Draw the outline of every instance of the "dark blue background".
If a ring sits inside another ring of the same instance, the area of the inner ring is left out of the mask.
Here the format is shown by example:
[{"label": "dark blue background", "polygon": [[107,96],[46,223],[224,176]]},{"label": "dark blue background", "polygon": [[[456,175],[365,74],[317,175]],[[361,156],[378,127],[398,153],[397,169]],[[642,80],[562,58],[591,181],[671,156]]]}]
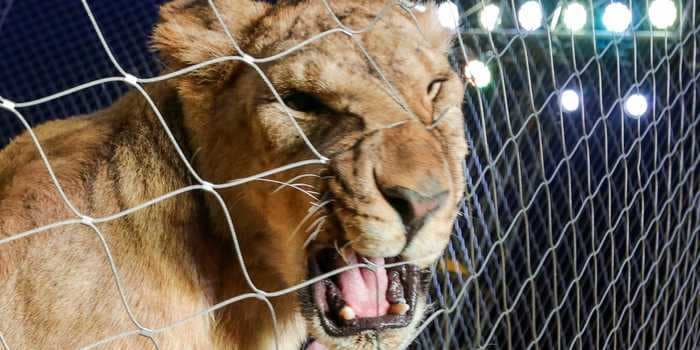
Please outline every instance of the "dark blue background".
[{"label": "dark blue background", "polygon": [[[602,323],[590,327],[580,336],[584,348],[597,348],[591,341],[597,328],[606,333],[612,326],[612,314],[620,314],[625,301],[596,304],[592,292],[613,285],[613,294],[624,295],[624,283],[612,282],[611,268],[619,267],[624,256],[627,230],[634,242],[645,229],[656,227],[627,266],[633,288],[642,283],[643,271],[651,271],[652,262],[662,266],[673,258],[660,256],[657,246],[664,243],[663,227],[679,226],[682,211],[695,204],[689,201],[700,191],[698,183],[686,185],[666,210],[654,209],[670,197],[666,188],[672,189],[697,168],[688,168],[698,158],[690,140],[683,142],[673,158],[660,167],[661,161],[685,130],[700,138],[700,127],[687,127],[698,119],[691,89],[668,113],[658,114],[689,80],[690,68],[698,62],[688,42],[684,55],[675,55],[670,61],[668,72],[665,67],[639,87],[656,107],[656,115],[648,115],[638,121],[624,117],[614,103],[616,98],[616,70],[619,57],[622,91],[632,86],[635,70],[644,74],[669,53],[660,40],[640,39],[636,42],[639,52],[636,56],[629,37],[600,57],[603,80],[599,82],[597,69],[591,67],[582,73],[585,116],[577,112],[560,116],[557,102],[545,104],[544,100],[558,88],[549,73],[550,50],[544,36],[531,36],[503,51],[503,83],[492,61],[493,85],[477,93],[475,89],[467,89],[465,109],[466,133],[473,147],[466,169],[471,211],[460,219],[446,256],[474,268],[472,264],[486,267],[476,283],[466,284],[462,275],[435,275],[433,293],[440,306],[454,299],[461,287],[468,285],[468,295],[456,313],[449,315],[455,329],[448,337],[454,347],[467,344],[478,334],[497,328],[492,347],[502,349],[509,334],[517,348],[523,348],[531,342],[530,316],[534,314],[538,325],[543,325],[559,299],[578,272],[571,263],[577,257],[579,264],[592,254],[601,273],[593,275],[590,268],[577,280],[581,285],[581,312],[585,317],[598,307]],[[19,102],[47,96],[96,79],[119,75],[101,46],[80,0],[0,0],[0,96]],[[131,74],[142,77],[156,76],[160,67],[147,43],[161,0],[93,0],[88,1],[118,62]],[[113,83],[101,85],[20,111],[33,125],[46,120],[90,112],[108,105],[127,90],[124,84]],[[509,303],[531,275],[525,266],[542,261],[551,241],[566,236],[555,252],[558,261],[550,256],[532,284],[538,307],[533,311],[528,304],[530,290],[511,313],[506,313],[505,294]],[[554,332],[551,322],[539,345],[553,349],[558,341],[568,344],[576,334],[574,297],[570,297],[561,310],[563,332]],[[573,75],[568,38],[554,36],[551,51],[559,79]],[[600,239],[625,209],[624,187],[631,195],[657,171],[651,183],[629,207],[630,221],[614,227],[606,241]],[[471,58],[487,59],[493,53],[486,36],[464,35],[465,44]],[[23,129],[13,114],[0,110],[0,148]],[[417,342],[424,349],[438,348],[444,331],[440,317]],[[498,255],[485,262],[484,256],[512,223],[514,228],[504,245],[507,256],[502,271]],[[592,57],[592,39],[576,38],[578,65]],[[634,329],[640,326],[639,311],[650,309],[638,300],[628,311]],[[648,283],[642,292],[648,301],[670,275],[662,273],[659,281]],[[534,104],[545,108],[532,119],[527,84],[533,84]],[[532,204],[525,211],[528,221],[516,216],[526,204],[517,200],[520,189]],[[587,182],[602,186],[590,201]],[[498,35],[496,45],[502,50],[512,37]],[[628,162],[610,173],[606,169],[622,157]],[[505,313],[512,322],[512,332],[497,318]],[[593,130],[592,125],[601,120],[601,111],[613,108],[609,116]],[[575,213],[581,208],[583,215],[573,220],[567,206],[571,202]],[[514,142],[507,128],[524,131]],[[523,57],[525,47],[531,59],[528,74]],[[607,1],[593,1],[599,14]],[[696,244],[691,236],[674,244]],[[586,145],[572,149],[588,133]],[[537,190],[546,180],[549,184],[546,192]],[[598,47],[609,46],[610,40],[599,40]],[[623,152],[632,148],[639,149],[626,157]],[[461,1],[467,9],[477,2]],[[677,45],[677,37],[671,37],[669,46]],[[495,161],[490,157],[502,151],[502,156]],[[565,156],[571,156],[565,167],[561,166]],[[594,254],[591,247],[599,245],[602,249]],[[517,165],[516,157],[522,158],[523,166]],[[684,33],[694,29],[686,23]],[[688,17],[689,0],[683,13]],[[501,0],[506,9],[511,1]],[[513,121],[505,120],[508,110]]]},{"label": "dark blue background", "polygon": [[[40,98],[100,78],[118,75],[100,44],[81,1],[51,0],[0,0],[0,96],[18,102]],[[158,65],[147,45],[150,31],[157,18],[157,9],[162,0],[152,1],[111,0],[107,1],[89,1],[91,8],[109,44],[122,66],[136,76],[154,76],[158,70]],[[92,111],[110,104],[114,99],[127,89],[123,84],[105,84],[49,103],[21,110],[32,124],[48,119],[59,118]],[[0,147],[23,128],[6,112],[0,112]]]}]

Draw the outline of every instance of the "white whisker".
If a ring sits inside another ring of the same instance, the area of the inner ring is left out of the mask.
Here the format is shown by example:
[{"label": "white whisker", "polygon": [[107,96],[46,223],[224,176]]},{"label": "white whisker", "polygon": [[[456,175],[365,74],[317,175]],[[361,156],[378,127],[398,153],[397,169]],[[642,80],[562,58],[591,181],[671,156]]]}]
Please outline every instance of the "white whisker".
[{"label": "white whisker", "polygon": [[304,248],[306,248],[318,235],[323,227],[323,223],[324,224],[327,217],[328,216],[324,216],[324,217],[319,218],[318,223],[315,230],[314,231],[307,239],[304,243]]},{"label": "white whisker", "polygon": [[315,228],[313,227],[320,226],[321,221],[322,222],[325,221],[325,220],[327,216],[322,216],[318,218],[315,221],[310,224],[306,231],[307,232],[308,232]]},{"label": "white whisker", "polygon": [[256,181],[268,182],[272,183],[281,184],[280,185],[277,189],[272,192],[273,193],[277,192],[280,188],[285,187],[290,187],[295,189],[301,192],[314,199],[314,200],[318,200],[318,198],[313,193],[317,193],[317,192],[305,190],[306,189],[301,188],[301,186],[309,186],[313,189],[313,186],[306,184],[291,184],[275,180],[263,178],[258,178],[260,179],[256,179]]},{"label": "white whisker", "polygon": [[[321,178],[319,175],[307,173],[308,174],[304,174],[296,176],[285,182],[278,182],[282,185],[275,189],[272,193],[278,192],[280,189],[284,187],[284,185],[288,185],[295,182],[296,180],[307,177],[314,177]],[[309,186],[313,188],[313,186],[308,184],[304,184],[304,185]]]},{"label": "white whisker", "polygon": [[295,228],[290,236],[290,239],[295,236],[304,223],[326,205],[332,202],[334,200],[327,200],[318,204],[312,204],[312,207],[310,207],[308,212],[305,216]]},{"label": "white whisker", "polygon": [[320,203],[318,203],[310,202],[310,205],[314,207],[322,207],[327,205],[335,201],[334,199],[328,199],[324,201]]},{"label": "white whisker", "polygon": [[349,241],[345,243],[344,243],[342,247],[338,247],[337,242],[337,240],[334,241],[334,246],[337,252],[341,257],[345,263],[346,265],[350,265],[350,263],[347,259],[344,253],[345,249],[357,240],[359,239],[359,237],[357,238]]}]

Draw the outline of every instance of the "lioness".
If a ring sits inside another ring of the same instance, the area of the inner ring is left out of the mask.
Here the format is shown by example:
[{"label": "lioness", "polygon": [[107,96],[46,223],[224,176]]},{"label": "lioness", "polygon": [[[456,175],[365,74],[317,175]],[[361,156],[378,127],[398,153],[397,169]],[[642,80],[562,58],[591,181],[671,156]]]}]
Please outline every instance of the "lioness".
[{"label": "lioness", "polygon": [[[131,349],[153,348],[155,342],[161,349],[272,349],[277,342],[280,349],[397,349],[412,335],[426,311],[425,272],[446,246],[464,186],[462,164],[466,151],[461,110],[464,86],[445,56],[453,35],[441,26],[432,5],[421,11],[379,1],[333,0],[329,4],[346,31],[336,31],[259,66],[292,114],[292,119],[255,68],[240,60],[226,60],[159,83],[145,84],[145,90],[163,115],[183,153],[179,154],[147,99],[138,90],[129,93],[108,109],[83,117],[50,122],[33,129],[75,213],[58,193],[29,134],[25,133],[0,152],[0,240],[6,240],[0,247],[0,333],[11,349],[70,349],[96,344],[98,348]],[[282,53],[314,35],[340,26],[322,1],[285,2],[274,5],[247,0],[215,0],[215,5],[240,49],[255,58]],[[152,41],[170,72],[217,57],[239,54],[206,0],[177,0],[164,5]],[[223,184],[299,161],[318,159],[294,124],[293,119],[326,161],[280,171],[261,179],[225,188],[205,187],[176,194],[110,220],[99,220],[199,182],[183,161],[188,160],[206,183]],[[352,268],[304,288],[269,296],[270,306],[260,292],[232,304],[217,304],[252,291],[236,253],[234,233],[252,284],[264,293],[280,291],[351,263],[371,263],[373,270]],[[9,241],[11,235],[76,217],[83,221],[55,227]],[[277,324],[276,335],[269,306],[274,308]]]}]

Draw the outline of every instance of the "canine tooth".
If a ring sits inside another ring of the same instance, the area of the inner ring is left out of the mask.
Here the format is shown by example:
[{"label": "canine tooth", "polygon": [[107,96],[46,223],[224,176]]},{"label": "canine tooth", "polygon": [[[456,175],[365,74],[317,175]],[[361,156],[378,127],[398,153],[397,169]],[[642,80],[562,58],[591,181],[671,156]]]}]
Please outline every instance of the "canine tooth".
[{"label": "canine tooth", "polygon": [[407,304],[403,303],[398,303],[396,304],[391,304],[389,310],[387,311],[391,314],[398,315],[403,315],[407,313],[411,307]]},{"label": "canine tooth", "polygon": [[349,306],[347,305],[340,309],[339,315],[342,319],[347,321],[352,320],[356,318],[356,316],[354,310]]}]

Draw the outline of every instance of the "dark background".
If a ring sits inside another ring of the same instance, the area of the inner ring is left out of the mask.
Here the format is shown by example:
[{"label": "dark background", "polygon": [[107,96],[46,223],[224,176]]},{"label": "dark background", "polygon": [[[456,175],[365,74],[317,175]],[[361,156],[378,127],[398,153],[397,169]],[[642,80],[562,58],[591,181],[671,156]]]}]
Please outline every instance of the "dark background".
[{"label": "dark background", "polygon": [[[0,0],[0,96],[13,101],[26,101],[53,94],[86,82],[105,77],[118,75],[99,42],[81,1],[65,0]],[[157,19],[157,5],[163,1],[145,1],[112,0],[88,2],[109,44],[120,63],[135,75],[144,77],[156,75],[159,67],[147,45],[150,29]],[[50,119],[67,117],[96,110],[110,104],[127,89],[123,84],[106,84],[99,87],[86,90],[64,98],[23,111],[32,124]],[[5,144],[23,128],[12,118],[0,113],[0,146]]]},{"label": "dark background", "polygon": [[[687,268],[698,259],[698,230],[700,181],[697,167],[699,126],[695,102],[699,96],[692,72],[698,72],[697,37],[681,42],[698,24],[689,22],[693,1],[685,1],[683,28],[665,38],[626,37],[616,42],[604,36],[598,38],[553,36],[550,50],[547,36],[541,33],[521,38],[511,32],[494,34],[493,47],[472,16],[461,22],[468,57],[488,61],[495,82],[484,90],[467,89],[465,102],[466,134],[472,146],[472,155],[467,162],[469,208],[459,220],[444,259],[464,266],[469,272],[457,273],[438,268],[433,281],[433,297],[437,306],[451,306],[462,287],[468,292],[454,313],[434,321],[414,346],[421,349],[483,347],[525,349],[536,337],[540,348],[551,349],[572,344],[578,349],[600,348],[608,333],[619,348],[631,348],[629,333],[643,332],[634,347],[642,349],[654,339],[668,339],[679,328],[681,337],[699,331],[691,316],[698,314],[697,299],[698,273]],[[0,0],[0,96],[16,102],[47,96],[96,79],[118,75],[101,46],[80,0]],[[144,77],[156,76],[160,67],[147,43],[161,1],[95,0],[88,2],[119,63],[133,75]],[[93,111],[109,105],[127,90],[124,84],[108,83],[21,111],[31,124]],[[563,83],[575,74],[573,59],[582,67],[594,57],[594,42],[600,57],[580,72],[584,112],[562,114],[552,94],[559,88],[578,87],[577,80]],[[638,121],[624,116],[618,104],[617,84],[624,94],[639,80],[639,90],[649,97],[654,110]],[[24,129],[14,116],[0,109],[0,148]],[[640,32],[651,29],[642,18],[645,1],[635,1],[635,24]],[[480,1],[461,1],[460,6],[464,12]],[[679,315],[689,307],[691,317],[685,322]],[[593,1],[598,14],[607,1]],[[549,15],[556,2],[543,1]],[[497,1],[507,14],[510,1]],[[668,314],[674,317],[664,327],[660,323]],[[455,62],[462,62],[460,49],[455,51]],[[670,306],[675,298],[685,300],[678,306]],[[506,17],[502,26],[512,28],[513,24]],[[681,271],[670,269],[680,260]],[[630,252],[627,242],[640,247]],[[679,254],[689,244],[690,254]],[[666,349],[679,345],[662,343]],[[689,288],[680,288],[690,278]],[[499,60],[504,71],[496,69]],[[650,314],[655,321],[645,322]],[[639,297],[630,298],[639,289]]]}]

